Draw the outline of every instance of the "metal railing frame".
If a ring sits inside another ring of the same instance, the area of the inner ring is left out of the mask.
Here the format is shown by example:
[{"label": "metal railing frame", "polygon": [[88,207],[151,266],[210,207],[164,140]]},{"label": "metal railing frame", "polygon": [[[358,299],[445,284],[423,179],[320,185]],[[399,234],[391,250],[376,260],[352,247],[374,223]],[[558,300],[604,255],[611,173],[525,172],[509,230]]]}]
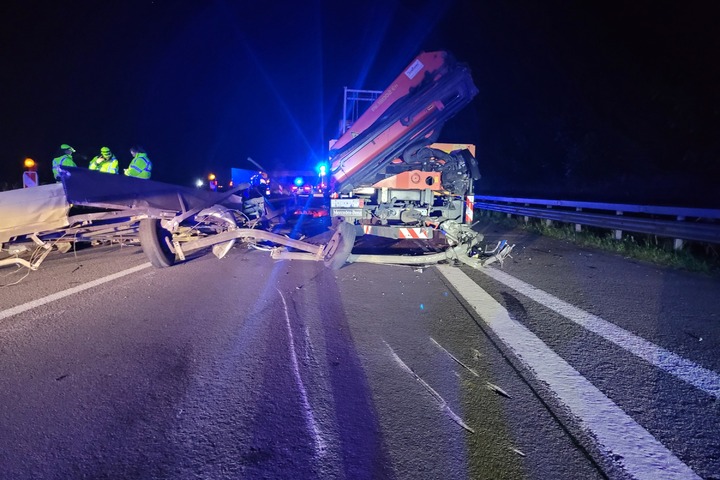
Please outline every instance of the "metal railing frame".
[{"label": "metal railing frame", "polygon": [[540,199],[475,195],[474,209],[495,211],[507,213],[509,217],[516,215],[524,217],[525,223],[531,218],[543,219],[549,226],[553,221],[575,224],[575,231],[581,231],[583,225],[613,230],[615,239],[622,239],[623,231],[655,235],[674,239],[674,246],[676,250],[682,249],[685,241],[693,241],[720,244],[720,209],[713,209],[644,205]]}]

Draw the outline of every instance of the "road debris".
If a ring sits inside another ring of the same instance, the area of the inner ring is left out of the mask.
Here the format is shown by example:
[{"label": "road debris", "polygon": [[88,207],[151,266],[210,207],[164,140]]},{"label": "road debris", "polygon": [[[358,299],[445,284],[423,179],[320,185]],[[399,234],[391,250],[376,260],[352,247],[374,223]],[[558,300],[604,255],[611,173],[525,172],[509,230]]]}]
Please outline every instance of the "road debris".
[{"label": "road debris", "polygon": [[500,387],[496,385],[486,381],[486,385],[490,390],[495,392],[507,398],[512,398],[509,394]]},{"label": "road debris", "polygon": [[435,340],[434,338],[430,337],[430,340],[439,348],[447,354],[450,358],[463,367],[473,374],[474,376],[479,377],[479,374],[475,370],[470,367],[466,365],[452,354]]},{"label": "road debris", "polygon": [[436,400],[439,404],[440,409],[444,411],[452,420],[463,428],[471,433],[475,433],[475,430],[469,426],[456,414],[452,410],[447,404],[443,397],[438,394],[433,388],[418,375],[397,355],[389,344],[383,340],[383,341],[390,351],[395,361],[400,365],[402,369],[411,374]]}]

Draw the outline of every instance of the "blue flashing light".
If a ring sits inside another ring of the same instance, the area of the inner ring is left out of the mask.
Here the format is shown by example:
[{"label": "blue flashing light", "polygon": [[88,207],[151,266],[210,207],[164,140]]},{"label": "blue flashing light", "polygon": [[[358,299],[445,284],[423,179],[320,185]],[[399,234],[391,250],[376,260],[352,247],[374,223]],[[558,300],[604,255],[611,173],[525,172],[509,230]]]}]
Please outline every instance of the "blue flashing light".
[{"label": "blue flashing light", "polygon": [[303,185],[304,183],[304,179],[301,177],[296,177],[293,182],[294,184],[295,185],[299,187]]},{"label": "blue flashing light", "polygon": [[316,166],[316,170],[319,174],[321,176],[325,176],[327,173],[327,167],[328,169],[327,163],[323,162],[321,163],[320,163]]}]

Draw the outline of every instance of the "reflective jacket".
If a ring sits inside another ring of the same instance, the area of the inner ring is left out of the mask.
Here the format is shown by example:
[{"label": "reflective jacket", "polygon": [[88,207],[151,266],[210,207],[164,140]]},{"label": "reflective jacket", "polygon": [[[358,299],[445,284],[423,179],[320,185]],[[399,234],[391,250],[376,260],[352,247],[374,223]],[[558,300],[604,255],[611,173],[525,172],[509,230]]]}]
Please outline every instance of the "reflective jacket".
[{"label": "reflective jacket", "polygon": [[117,174],[118,172],[118,162],[117,158],[113,155],[110,159],[106,159],[101,155],[93,158],[89,166],[89,170],[96,170],[104,173]]},{"label": "reflective jacket", "polygon": [[144,179],[149,179],[151,175],[152,164],[148,157],[146,153],[137,153],[130,163],[128,168],[124,170],[125,175]]},{"label": "reflective jacket", "polygon": [[77,166],[74,162],[71,154],[66,154],[61,156],[57,157],[52,160],[52,170],[53,178],[57,180],[58,178],[58,167],[63,166],[75,167]]}]

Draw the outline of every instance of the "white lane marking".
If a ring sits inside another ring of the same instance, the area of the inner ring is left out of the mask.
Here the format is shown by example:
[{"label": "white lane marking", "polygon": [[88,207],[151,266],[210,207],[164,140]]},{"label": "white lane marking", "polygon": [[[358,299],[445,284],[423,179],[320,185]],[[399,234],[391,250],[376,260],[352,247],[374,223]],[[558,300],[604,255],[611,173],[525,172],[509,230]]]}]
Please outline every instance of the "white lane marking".
[{"label": "white lane marking", "polygon": [[487,268],[479,271],[502,283],[587,329],[672,375],[690,384],[720,400],[720,375],[689,360],[652,343],[595,315],[574,306],[548,293],[494,268]]},{"label": "white lane marking", "polygon": [[595,438],[601,450],[636,479],[681,479],[700,478],[687,466],[648,432],[525,327],[511,318],[505,309],[458,268],[438,265],[438,269],[500,339],[539,380],[547,384],[557,397]]},{"label": "white lane marking", "polygon": [[108,276],[97,279],[87,283],[40,298],[15,307],[0,311],[0,320],[2,320],[52,302],[63,298],[103,284],[142,270],[151,266],[149,262],[132,268],[124,270]]},{"label": "white lane marking", "polygon": [[289,314],[286,301],[281,291],[278,288],[277,290],[282,300],[287,328],[289,336],[291,360],[296,384],[301,394],[306,421],[307,425],[313,434],[316,453],[323,457],[327,450],[327,445],[324,439],[321,431],[315,419],[305,387],[300,374],[298,362],[295,349],[294,338],[291,327]]}]

